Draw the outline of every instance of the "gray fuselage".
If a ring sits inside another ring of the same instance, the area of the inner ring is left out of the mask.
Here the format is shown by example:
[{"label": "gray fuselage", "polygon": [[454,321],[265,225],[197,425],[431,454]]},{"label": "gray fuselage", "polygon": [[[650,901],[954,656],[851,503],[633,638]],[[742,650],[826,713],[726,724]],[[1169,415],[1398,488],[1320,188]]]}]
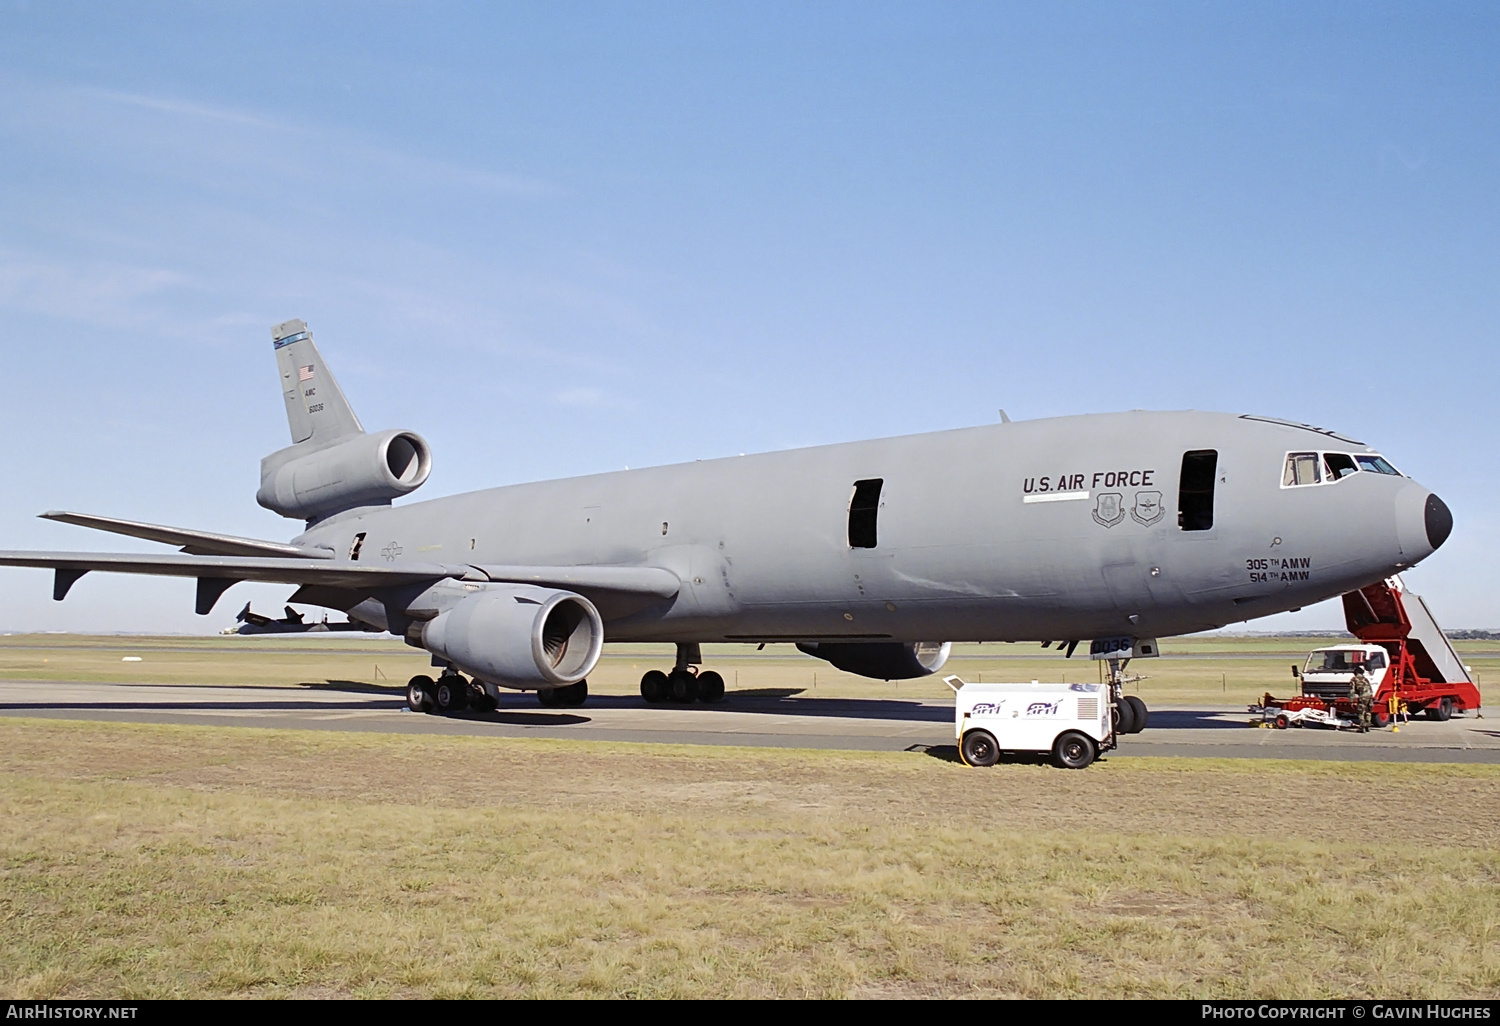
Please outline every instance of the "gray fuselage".
[{"label": "gray fuselage", "polygon": [[[685,642],[807,640],[1004,641],[1166,636],[1209,629],[1310,604],[1390,576],[1430,554],[1448,533],[1432,528],[1434,495],[1404,475],[1366,472],[1299,486],[1283,484],[1289,453],[1372,453],[1365,445],[1326,432],[1257,418],[1201,412],[1132,412],[1018,422],[525,484],[339,514],[309,528],[297,543],[325,546],[347,559],[359,534],[360,561],[581,566],[651,566],[672,570],[685,583],[674,599],[605,618],[608,640]],[[1184,454],[1209,452],[1207,508],[1211,526],[1203,527],[1203,480],[1183,493]],[[877,507],[850,514],[861,502],[855,483],[879,481]]]}]

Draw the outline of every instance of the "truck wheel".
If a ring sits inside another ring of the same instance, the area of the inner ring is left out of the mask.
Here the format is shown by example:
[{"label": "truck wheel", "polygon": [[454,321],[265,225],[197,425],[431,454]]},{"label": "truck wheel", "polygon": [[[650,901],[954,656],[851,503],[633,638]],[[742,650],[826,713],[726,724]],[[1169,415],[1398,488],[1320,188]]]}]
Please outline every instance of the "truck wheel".
[{"label": "truck wheel", "polygon": [[992,766],[998,762],[999,756],[998,744],[992,734],[984,730],[973,730],[964,735],[961,747],[961,754],[968,765],[978,767]]},{"label": "truck wheel", "polygon": [[1432,710],[1432,714],[1434,719],[1440,722],[1448,721],[1451,718],[1453,710],[1453,703],[1451,697],[1444,696],[1440,701]]},{"label": "truck wheel", "polygon": [[429,711],[432,705],[432,689],[435,683],[430,677],[423,675],[418,675],[410,678],[407,694],[408,708],[415,712]]},{"label": "truck wheel", "polygon": [[1094,761],[1095,755],[1094,742],[1083,734],[1075,731],[1069,731],[1060,735],[1056,740],[1053,747],[1053,759],[1059,767],[1067,769],[1083,769]]},{"label": "truck wheel", "polygon": [[1388,706],[1378,705],[1371,710],[1371,725],[1377,728],[1383,728],[1389,726],[1391,719]]},{"label": "truck wheel", "polygon": [[1134,721],[1131,733],[1140,733],[1146,728],[1149,715],[1148,709],[1144,701],[1135,696],[1128,696],[1123,700],[1132,708],[1134,715]]},{"label": "truck wheel", "polygon": [[1287,729],[1291,721],[1285,713],[1276,715],[1274,722],[1276,729]]}]

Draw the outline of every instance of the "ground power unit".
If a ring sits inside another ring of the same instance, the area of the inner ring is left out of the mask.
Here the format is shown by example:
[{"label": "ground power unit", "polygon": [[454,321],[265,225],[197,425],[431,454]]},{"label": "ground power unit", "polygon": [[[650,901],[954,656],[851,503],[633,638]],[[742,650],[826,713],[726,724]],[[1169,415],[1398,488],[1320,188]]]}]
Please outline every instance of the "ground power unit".
[{"label": "ground power unit", "polygon": [[969,766],[993,766],[1004,753],[1048,753],[1059,767],[1074,769],[1088,767],[1102,752],[1116,747],[1109,687],[1099,683],[966,683],[954,675],[944,679],[956,693],[955,716],[956,737],[963,761]]}]

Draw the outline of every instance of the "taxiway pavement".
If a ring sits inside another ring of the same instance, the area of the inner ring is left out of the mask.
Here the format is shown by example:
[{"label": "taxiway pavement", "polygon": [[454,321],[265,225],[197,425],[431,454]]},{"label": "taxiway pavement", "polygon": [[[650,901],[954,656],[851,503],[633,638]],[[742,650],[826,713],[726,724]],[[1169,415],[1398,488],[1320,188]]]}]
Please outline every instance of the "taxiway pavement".
[{"label": "taxiway pavement", "polygon": [[[935,750],[953,746],[952,704],[941,700],[818,698],[761,692],[731,692],[722,705],[649,705],[635,697],[595,696],[581,709],[543,709],[532,695],[510,695],[496,712],[438,716],[408,712],[401,691],[359,685],[235,687],[52,681],[0,681],[0,716],[472,736],[572,738],[582,740],[863,750]],[[1440,723],[1418,719],[1399,728],[1361,734],[1318,729],[1252,729],[1244,708],[1153,708],[1147,731],[1125,737],[1112,757],[1165,756],[1485,763],[1500,763],[1500,723],[1470,715]]]}]

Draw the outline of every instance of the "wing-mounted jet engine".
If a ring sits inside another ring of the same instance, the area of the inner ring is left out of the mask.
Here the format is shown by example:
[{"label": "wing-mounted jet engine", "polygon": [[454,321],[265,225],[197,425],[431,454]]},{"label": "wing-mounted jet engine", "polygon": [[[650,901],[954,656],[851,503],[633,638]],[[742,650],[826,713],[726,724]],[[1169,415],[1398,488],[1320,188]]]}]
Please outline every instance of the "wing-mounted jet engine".
[{"label": "wing-mounted jet engine", "polygon": [[920,642],[902,643],[894,642],[798,643],[797,648],[806,654],[826,660],[840,670],[869,678],[888,680],[906,680],[934,674],[945,664],[951,650],[951,643]]},{"label": "wing-mounted jet engine", "polygon": [[395,429],[367,435],[332,375],[327,371],[304,321],[292,319],[273,328],[273,337],[293,444],[262,459],[258,504],[287,517],[315,522],[348,509],[389,504],[392,500],[412,492],[427,480],[432,465],[429,445],[415,432]]},{"label": "wing-mounted jet engine", "polygon": [[[576,593],[519,585],[488,585],[425,623],[420,629],[421,646],[480,681],[512,688],[537,689],[549,705],[582,705],[587,697],[586,677],[600,659],[604,637],[604,622],[593,603]],[[428,678],[413,680],[410,695],[414,708],[429,705],[448,707]]]}]

